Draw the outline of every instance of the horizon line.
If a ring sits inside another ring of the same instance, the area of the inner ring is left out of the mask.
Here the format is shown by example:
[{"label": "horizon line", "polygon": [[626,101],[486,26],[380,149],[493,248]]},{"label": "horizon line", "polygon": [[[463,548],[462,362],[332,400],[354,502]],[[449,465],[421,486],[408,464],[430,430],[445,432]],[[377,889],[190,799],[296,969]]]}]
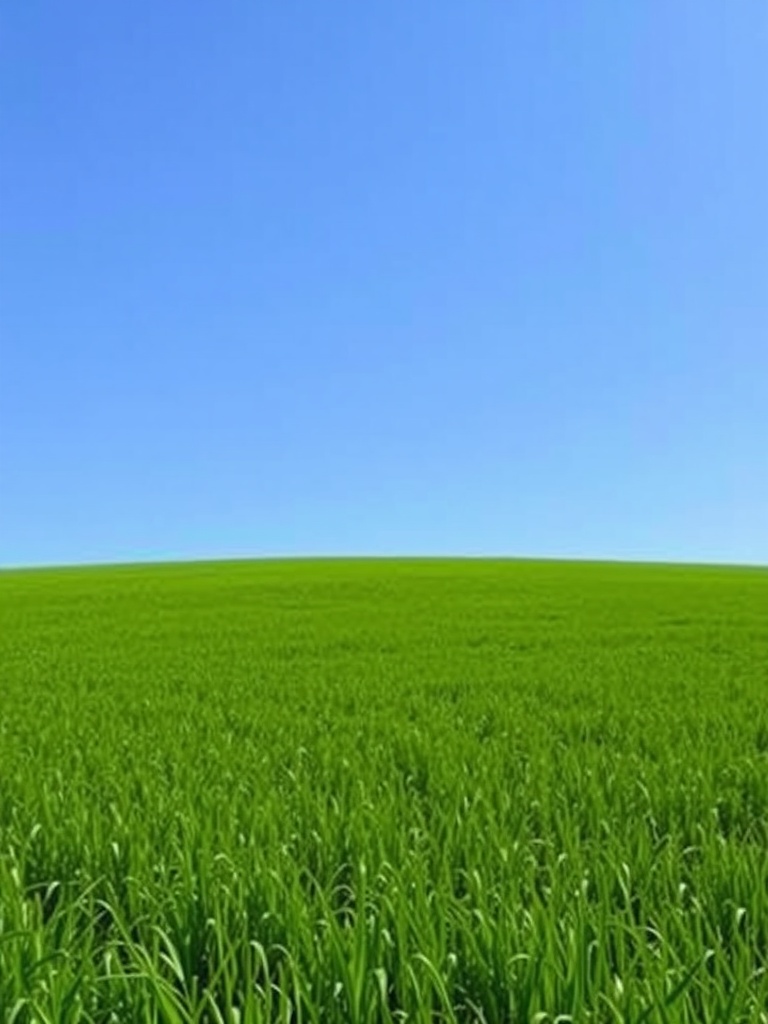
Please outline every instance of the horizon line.
[{"label": "horizon line", "polygon": [[631,566],[768,570],[768,563],[721,560],[681,560],[662,558],[649,559],[632,557],[527,555],[490,553],[482,554],[458,554],[454,553],[426,554],[351,554],[347,553],[321,554],[302,553],[298,554],[284,554],[141,558],[136,560],[97,560],[80,562],[22,563],[0,564],[0,574],[4,573],[144,568],[182,566],[188,567],[259,563],[310,562],[497,562]]}]

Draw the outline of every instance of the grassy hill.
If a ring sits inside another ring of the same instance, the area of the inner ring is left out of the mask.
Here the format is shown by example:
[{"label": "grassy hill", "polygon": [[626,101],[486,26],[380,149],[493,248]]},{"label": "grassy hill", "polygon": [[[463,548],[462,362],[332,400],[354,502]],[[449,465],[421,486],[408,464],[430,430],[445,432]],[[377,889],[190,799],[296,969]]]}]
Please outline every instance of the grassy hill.
[{"label": "grassy hill", "polygon": [[139,566],[0,572],[0,1019],[17,1022],[412,1022],[647,1021],[766,1021],[768,983],[768,570],[515,561],[341,560]]}]

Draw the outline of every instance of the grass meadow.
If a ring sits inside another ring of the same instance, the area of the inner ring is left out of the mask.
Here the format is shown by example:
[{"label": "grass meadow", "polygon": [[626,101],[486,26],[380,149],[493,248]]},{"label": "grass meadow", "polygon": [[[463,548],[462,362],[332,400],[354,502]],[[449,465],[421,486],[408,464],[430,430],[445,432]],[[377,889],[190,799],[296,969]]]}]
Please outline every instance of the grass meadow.
[{"label": "grass meadow", "polygon": [[185,1024],[471,1022],[478,1024],[767,1022],[768,1014],[768,571],[724,568],[498,561],[344,561],[340,559],[0,572],[0,1019],[8,1024]]}]

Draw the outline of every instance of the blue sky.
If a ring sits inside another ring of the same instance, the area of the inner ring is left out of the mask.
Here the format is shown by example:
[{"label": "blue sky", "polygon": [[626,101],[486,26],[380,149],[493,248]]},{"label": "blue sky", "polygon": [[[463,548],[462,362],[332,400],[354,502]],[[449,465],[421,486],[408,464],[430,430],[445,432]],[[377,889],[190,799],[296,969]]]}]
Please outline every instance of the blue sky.
[{"label": "blue sky", "polygon": [[293,554],[480,554],[768,562],[768,8],[762,0],[646,0],[642,3],[499,0],[264,2],[30,0],[5,6],[0,44],[0,565]]}]

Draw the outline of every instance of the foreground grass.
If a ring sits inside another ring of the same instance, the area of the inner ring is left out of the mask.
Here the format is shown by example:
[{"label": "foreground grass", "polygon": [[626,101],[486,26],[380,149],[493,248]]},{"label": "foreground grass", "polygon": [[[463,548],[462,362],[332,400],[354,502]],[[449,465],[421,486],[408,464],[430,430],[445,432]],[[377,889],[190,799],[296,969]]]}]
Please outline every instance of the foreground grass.
[{"label": "foreground grass", "polygon": [[713,1022],[768,1021],[768,572],[754,570],[531,563],[424,561],[224,564],[0,573],[0,1019],[10,1022],[428,1022]]}]

